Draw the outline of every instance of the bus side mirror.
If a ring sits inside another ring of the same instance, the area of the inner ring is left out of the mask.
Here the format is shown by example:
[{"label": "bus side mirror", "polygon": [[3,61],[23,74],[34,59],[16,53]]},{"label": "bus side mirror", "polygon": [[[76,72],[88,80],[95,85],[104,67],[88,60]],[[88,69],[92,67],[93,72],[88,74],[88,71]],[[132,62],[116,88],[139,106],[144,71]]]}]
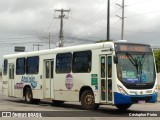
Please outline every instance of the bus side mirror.
[{"label": "bus side mirror", "polygon": [[116,56],[114,56],[114,63],[117,64],[118,64],[118,57]]}]

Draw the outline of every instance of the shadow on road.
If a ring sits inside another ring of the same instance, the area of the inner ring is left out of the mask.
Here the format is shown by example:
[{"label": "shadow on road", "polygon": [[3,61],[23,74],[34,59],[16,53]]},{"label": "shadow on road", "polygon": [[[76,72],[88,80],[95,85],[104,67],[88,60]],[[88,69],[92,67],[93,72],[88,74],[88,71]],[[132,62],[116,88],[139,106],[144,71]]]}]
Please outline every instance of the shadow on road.
[{"label": "shadow on road", "polygon": [[[38,104],[29,104],[34,106],[34,107],[38,106],[39,107],[41,106],[45,107],[49,107],[49,108],[53,107],[53,111],[50,111],[51,109],[48,110],[49,114],[51,114],[53,117],[53,113],[50,112],[54,112],[54,115],[58,117],[58,116],[61,117],[61,116],[68,117],[75,117],[73,116],[80,117],[114,117],[119,116],[128,117],[129,115],[129,113],[142,113],[142,111],[136,111],[132,110],[128,109],[130,110],[121,111],[119,110],[115,107],[110,107],[109,105],[108,109],[106,105],[106,107],[101,107],[100,105],[99,109],[95,110],[84,110],[81,106],[81,105],[67,103],[67,102],[61,105],[57,106],[53,105],[52,102],[46,101],[42,101]],[[6,101],[18,104],[22,104],[27,106],[28,104],[26,104],[24,100],[10,99],[3,99]],[[58,108],[63,108],[59,111],[57,111],[55,110],[59,110],[55,108],[57,107]],[[46,117],[48,114],[48,113],[46,113]]]}]

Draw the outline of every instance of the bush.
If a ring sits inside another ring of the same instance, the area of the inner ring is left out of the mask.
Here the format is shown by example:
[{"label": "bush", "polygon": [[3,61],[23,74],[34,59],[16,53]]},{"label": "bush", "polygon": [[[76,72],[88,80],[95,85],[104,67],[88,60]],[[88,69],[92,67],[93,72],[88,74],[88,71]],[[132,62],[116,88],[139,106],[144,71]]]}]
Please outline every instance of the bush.
[{"label": "bush", "polygon": [[160,72],[160,49],[156,50],[155,49],[154,53],[156,65],[157,69],[157,72]]}]

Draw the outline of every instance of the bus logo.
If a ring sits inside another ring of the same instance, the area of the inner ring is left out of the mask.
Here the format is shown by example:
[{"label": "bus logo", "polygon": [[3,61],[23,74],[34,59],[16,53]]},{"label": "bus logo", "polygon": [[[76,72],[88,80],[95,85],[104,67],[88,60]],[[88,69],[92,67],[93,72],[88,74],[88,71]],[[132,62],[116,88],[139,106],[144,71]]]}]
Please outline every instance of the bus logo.
[{"label": "bus logo", "polygon": [[70,74],[69,73],[66,77],[66,79],[65,84],[67,89],[70,90],[73,88],[73,76]]},{"label": "bus logo", "polygon": [[21,82],[24,83],[30,83],[32,88],[36,88],[37,84],[37,81],[35,81],[35,77],[23,76],[22,75]]}]

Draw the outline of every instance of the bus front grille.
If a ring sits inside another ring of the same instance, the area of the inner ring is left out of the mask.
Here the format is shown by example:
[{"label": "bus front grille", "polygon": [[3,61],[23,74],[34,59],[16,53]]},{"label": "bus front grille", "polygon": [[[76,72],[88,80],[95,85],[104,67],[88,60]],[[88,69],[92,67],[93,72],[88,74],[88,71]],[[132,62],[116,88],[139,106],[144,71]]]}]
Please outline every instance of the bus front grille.
[{"label": "bus front grille", "polygon": [[142,101],[149,102],[151,100],[152,96],[146,96],[144,97],[131,97],[132,102],[135,103],[139,103],[137,102],[144,100]]}]

